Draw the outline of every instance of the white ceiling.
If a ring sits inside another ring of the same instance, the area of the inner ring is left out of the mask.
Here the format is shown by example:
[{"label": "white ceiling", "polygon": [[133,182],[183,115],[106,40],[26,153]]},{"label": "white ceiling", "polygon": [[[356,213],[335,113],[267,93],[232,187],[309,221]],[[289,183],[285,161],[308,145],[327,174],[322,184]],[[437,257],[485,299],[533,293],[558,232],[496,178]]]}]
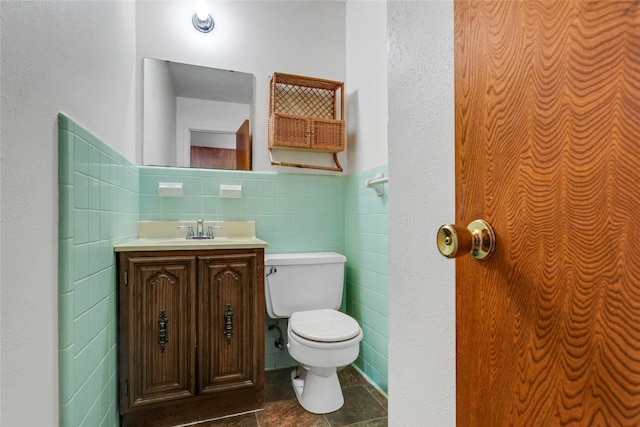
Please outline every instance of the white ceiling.
[{"label": "white ceiling", "polygon": [[254,76],[248,73],[186,64],[167,61],[170,75],[177,96],[191,98],[248,104],[253,103],[253,92]]}]

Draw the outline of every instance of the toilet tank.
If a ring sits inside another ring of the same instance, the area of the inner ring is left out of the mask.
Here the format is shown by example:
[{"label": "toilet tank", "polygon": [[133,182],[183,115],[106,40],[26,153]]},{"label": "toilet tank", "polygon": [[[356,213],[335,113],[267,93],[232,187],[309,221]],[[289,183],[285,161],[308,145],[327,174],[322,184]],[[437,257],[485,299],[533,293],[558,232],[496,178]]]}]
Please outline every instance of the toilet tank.
[{"label": "toilet tank", "polygon": [[344,280],[344,265],[346,261],[346,256],[333,252],[265,254],[265,298],[267,314],[272,318],[289,318],[293,312],[320,309],[337,309],[341,306]]}]

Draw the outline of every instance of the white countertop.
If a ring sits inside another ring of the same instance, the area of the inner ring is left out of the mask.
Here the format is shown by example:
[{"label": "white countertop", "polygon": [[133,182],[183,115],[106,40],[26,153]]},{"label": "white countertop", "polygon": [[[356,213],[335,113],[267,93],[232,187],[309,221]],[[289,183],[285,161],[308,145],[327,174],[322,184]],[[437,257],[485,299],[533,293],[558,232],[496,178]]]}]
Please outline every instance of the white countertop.
[{"label": "white countertop", "polygon": [[221,226],[221,229],[214,229],[214,239],[186,239],[186,230],[177,227],[192,224],[195,232],[196,224],[192,221],[140,221],[139,226],[139,239],[114,246],[115,252],[140,251],[194,250],[266,248],[268,243],[255,237],[255,221],[204,221],[204,232],[206,233],[209,225]]}]

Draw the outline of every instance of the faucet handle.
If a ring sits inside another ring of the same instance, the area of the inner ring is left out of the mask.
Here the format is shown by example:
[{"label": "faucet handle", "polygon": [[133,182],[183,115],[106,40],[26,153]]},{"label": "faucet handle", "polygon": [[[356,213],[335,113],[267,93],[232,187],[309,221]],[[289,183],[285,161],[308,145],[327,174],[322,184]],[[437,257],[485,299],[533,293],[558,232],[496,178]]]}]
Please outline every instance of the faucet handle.
[{"label": "faucet handle", "polygon": [[220,226],[216,226],[210,225],[208,226],[207,237],[208,237],[212,239],[214,238],[213,229],[221,229],[224,227]]},{"label": "faucet handle", "polygon": [[181,229],[187,228],[187,234],[186,239],[190,239],[194,237],[193,225],[181,225],[176,228]]}]

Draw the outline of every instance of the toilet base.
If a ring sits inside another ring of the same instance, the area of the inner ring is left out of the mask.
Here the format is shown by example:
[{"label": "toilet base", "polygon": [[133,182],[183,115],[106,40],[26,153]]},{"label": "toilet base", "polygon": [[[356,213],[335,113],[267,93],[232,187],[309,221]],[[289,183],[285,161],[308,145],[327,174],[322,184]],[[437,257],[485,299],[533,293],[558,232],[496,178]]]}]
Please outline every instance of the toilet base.
[{"label": "toilet base", "polygon": [[291,378],[293,387],[298,401],[303,408],[311,413],[322,414],[333,412],[341,408],[344,403],[344,398],[338,377],[336,368],[314,368],[308,369],[301,366],[291,372]]}]

